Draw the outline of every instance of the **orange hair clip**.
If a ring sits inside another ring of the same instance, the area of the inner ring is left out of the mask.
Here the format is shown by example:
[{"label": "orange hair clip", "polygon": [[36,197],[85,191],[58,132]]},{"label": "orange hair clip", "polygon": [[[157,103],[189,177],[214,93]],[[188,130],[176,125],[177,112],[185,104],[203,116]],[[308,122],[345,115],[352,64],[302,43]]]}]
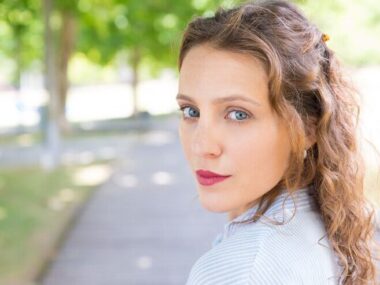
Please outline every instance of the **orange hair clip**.
[{"label": "orange hair clip", "polygon": [[327,34],[323,33],[322,38],[323,41],[326,42],[330,39],[330,36]]}]

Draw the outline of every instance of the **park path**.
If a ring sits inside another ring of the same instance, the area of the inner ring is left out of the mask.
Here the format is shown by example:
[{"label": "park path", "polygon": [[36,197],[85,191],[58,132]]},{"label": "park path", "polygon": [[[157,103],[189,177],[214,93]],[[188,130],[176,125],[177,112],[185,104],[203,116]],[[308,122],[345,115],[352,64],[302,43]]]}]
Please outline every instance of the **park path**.
[{"label": "park path", "polygon": [[54,259],[40,282],[44,285],[156,285],[184,284],[195,260],[211,247],[212,240],[221,230],[227,218],[225,214],[212,213],[203,209],[196,198],[195,182],[183,156],[176,128],[177,120],[172,118],[164,123],[156,124],[155,128],[125,145],[124,151],[118,153],[118,159],[114,164],[114,172],[110,179],[96,191],[81,211],[66,238],[58,254]]}]

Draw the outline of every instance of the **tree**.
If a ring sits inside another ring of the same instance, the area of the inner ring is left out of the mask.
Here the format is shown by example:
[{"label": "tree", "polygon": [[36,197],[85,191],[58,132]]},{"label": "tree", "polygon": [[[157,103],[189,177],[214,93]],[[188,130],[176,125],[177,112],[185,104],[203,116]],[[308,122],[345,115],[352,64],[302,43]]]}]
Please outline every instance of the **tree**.
[{"label": "tree", "polygon": [[76,1],[70,1],[58,0],[57,3],[56,12],[60,20],[61,24],[57,30],[57,56],[56,73],[57,91],[58,109],[57,111],[59,115],[58,121],[61,132],[66,133],[69,131],[69,126],[65,114],[66,100],[69,87],[68,70],[70,59],[74,51],[76,38],[75,35],[77,12],[76,6],[78,2]]},{"label": "tree", "polygon": [[59,162],[60,146],[60,133],[58,127],[58,107],[57,88],[56,60],[56,53],[54,35],[52,24],[52,15],[54,7],[54,0],[43,0],[44,30],[44,50],[45,60],[44,71],[45,87],[49,95],[48,119],[46,133],[46,141],[47,151],[43,163],[48,169],[55,169]]},{"label": "tree", "polygon": [[30,64],[41,59],[42,55],[42,22],[38,20],[41,16],[40,3],[36,0],[2,0],[0,3],[0,22],[3,22],[9,33],[7,37],[0,42],[0,51],[1,51],[10,58],[14,59],[15,67],[13,78],[13,83],[16,88],[19,89],[22,72],[30,66]]},{"label": "tree", "polygon": [[83,0],[78,8],[81,15],[78,42],[78,50],[88,55],[90,59],[100,64],[110,63],[118,54],[123,53],[127,55],[127,60],[126,64],[132,67],[133,74],[131,82],[134,100],[133,114],[138,114],[137,99],[137,87],[140,76],[140,69],[143,62],[147,64],[152,75],[156,75],[158,71],[164,67],[176,67],[176,62],[180,37],[185,25],[192,16],[203,13],[216,6],[218,1],[204,1],[196,7],[191,1],[157,0],[148,0],[144,1],[134,0],[102,0],[95,1]]}]

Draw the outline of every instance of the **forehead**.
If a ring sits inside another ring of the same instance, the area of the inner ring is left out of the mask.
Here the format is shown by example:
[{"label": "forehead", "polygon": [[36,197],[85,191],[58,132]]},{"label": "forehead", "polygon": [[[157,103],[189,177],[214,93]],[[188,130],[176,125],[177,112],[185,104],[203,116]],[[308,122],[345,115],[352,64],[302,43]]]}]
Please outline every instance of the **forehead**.
[{"label": "forehead", "polygon": [[214,96],[222,95],[226,93],[241,93],[252,96],[265,101],[268,87],[268,77],[260,60],[256,59],[253,55],[241,53],[220,49],[216,49],[206,44],[202,44],[191,48],[185,56],[181,67],[179,79],[179,93],[194,95],[198,94]]},{"label": "forehead", "polygon": [[210,69],[214,68],[218,68],[218,73],[222,73],[224,71],[228,72],[230,70],[246,72],[254,72],[259,71],[265,74],[263,65],[261,61],[250,54],[241,52],[234,51],[223,49],[219,49],[215,48],[208,44],[201,44],[191,48],[184,57],[180,73],[183,73],[184,66],[186,70],[190,68],[197,68],[204,69],[206,66]]}]

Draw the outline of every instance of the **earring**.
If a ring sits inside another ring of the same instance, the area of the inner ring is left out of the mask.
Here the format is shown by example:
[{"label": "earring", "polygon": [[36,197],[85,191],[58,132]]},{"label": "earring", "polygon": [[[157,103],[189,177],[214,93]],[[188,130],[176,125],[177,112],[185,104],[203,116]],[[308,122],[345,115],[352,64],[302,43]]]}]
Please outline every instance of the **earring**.
[{"label": "earring", "polygon": [[304,160],[307,156],[307,150],[305,148],[304,152],[304,156],[303,154]]}]

